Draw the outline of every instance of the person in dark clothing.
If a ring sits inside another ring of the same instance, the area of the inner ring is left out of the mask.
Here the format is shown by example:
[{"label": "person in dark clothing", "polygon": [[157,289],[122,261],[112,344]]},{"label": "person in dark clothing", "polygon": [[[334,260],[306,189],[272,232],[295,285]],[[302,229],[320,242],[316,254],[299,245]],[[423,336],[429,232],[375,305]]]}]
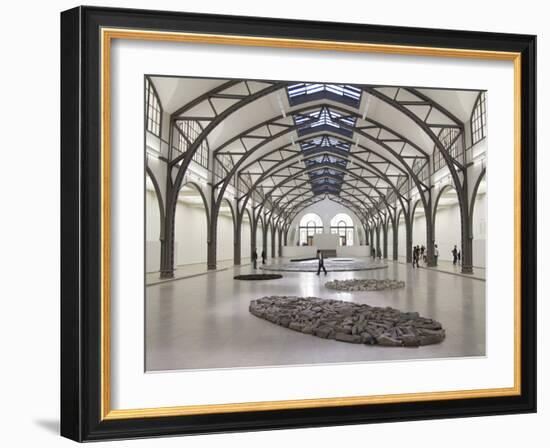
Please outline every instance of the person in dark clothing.
[{"label": "person in dark clothing", "polygon": [[380,260],[382,256],[382,254],[381,249],[379,248],[377,248],[377,256]]},{"label": "person in dark clothing", "polygon": [[265,250],[262,250],[261,256],[262,258],[262,264],[265,265],[266,263],[267,256]]},{"label": "person in dark clothing", "polygon": [[458,251],[457,258],[458,258],[458,262],[460,265],[461,261],[461,251]]},{"label": "person in dark clothing", "polygon": [[425,252],[425,248],[423,244],[420,248],[420,255],[421,259],[425,262],[426,260]]},{"label": "person in dark clothing", "polygon": [[256,250],[255,248],[252,254],[252,257],[253,267],[256,271],[257,268],[257,263],[258,255]]},{"label": "person in dark clothing", "polygon": [[412,266],[413,268],[418,267],[418,261],[419,251],[418,246],[414,246],[413,248],[412,255]]},{"label": "person in dark clothing", "polygon": [[434,264],[436,267],[438,263],[439,251],[437,244],[435,244],[434,247]]},{"label": "person in dark clothing", "polygon": [[457,246],[455,245],[452,251],[453,261],[453,265],[455,265],[457,264],[458,254]]},{"label": "person in dark clothing", "polygon": [[321,268],[323,270],[325,275],[327,275],[327,271],[324,265],[324,259],[323,254],[321,250],[317,250],[318,266],[317,276],[318,275],[320,275]]}]

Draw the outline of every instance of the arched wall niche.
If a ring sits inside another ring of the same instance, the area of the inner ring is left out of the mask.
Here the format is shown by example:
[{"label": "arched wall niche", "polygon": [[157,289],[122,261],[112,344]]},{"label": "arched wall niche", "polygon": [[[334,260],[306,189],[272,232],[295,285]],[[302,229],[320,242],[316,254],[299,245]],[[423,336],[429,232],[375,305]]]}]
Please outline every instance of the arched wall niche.
[{"label": "arched wall niche", "polygon": [[145,218],[145,237],[146,243],[145,248],[146,272],[158,272],[160,268],[161,239],[164,216],[162,200],[158,183],[152,172],[147,168],[146,173],[145,204],[146,215]]},{"label": "arched wall niche", "polygon": [[229,261],[233,259],[234,255],[234,237],[235,215],[234,208],[230,201],[224,198],[221,204],[220,210],[218,214],[216,246],[217,245],[216,251],[217,261]]},{"label": "arched wall niche", "polygon": [[445,185],[441,187],[434,203],[434,230],[435,244],[437,244],[439,251],[439,260],[449,261],[453,260],[452,251],[455,245],[460,252],[461,248],[461,217],[457,194],[453,185]]},{"label": "arched wall niche", "polygon": [[207,248],[209,215],[206,197],[200,186],[193,182],[188,182],[182,186],[179,192],[176,206],[175,225],[176,266],[181,266],[200,263],[206,263],[207,259]]}]

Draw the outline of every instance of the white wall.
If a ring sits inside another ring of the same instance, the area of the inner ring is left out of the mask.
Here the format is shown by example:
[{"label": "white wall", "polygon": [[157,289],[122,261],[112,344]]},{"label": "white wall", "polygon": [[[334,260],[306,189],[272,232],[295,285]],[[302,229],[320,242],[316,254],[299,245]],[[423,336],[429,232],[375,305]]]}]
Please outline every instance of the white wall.
[{"label": "white wall", "polygon": [[233,220],[231,214],[220,214],[218,219],[217,234],[217,261],[222,261],[233,260],[234,256],[234,233]]},{"label": "white wall", "polygon": [[258,222],[256,230],[256,251],[259,259],[260,259],[262,251],[263,245],[263,234],[261,222]]},{"label": "white wall", "polygon": [[207,225],[206,212],[203,206],[192,206],[179,200],[176,207],[175,231],[176,251],[176,265],[183,265],[199,263],[205,263],[207,260]]},{"label": "white wall", "polygon": [[299,237],[298,227],[303,216],[308,213],[314,213],[320,216],[322,220],[324,228],[324,233],[330,233],[330,226],[331,220],[337,213],[346,213],[352,218],[355,229],[354,234],[354,245],[359,245],[359,241],[358,228],[362,225],[360,220],[355,213],[352,212],[347,208],[331,200],[325,199],[305,209],[297,215],[291,224],[291,228],[295,232],[289,232],[289,236],[288,245],[296,245],[298,241]]},{"label": "white wall", "polygon": [[424,245],[425,246],[427,245],[426,238],[426,220],[423,209],[420,204],[416,207],[416,212],[413,220],[412,237],[412,243],[413,247],[417,245],[420,246]]},{"label": "white wall", "polygon": [[246,258],[250,258],[251,248],[251,223],[247,220],[242,222],[241,231],[241,262]]},{"label": "white wall", "polygon": [[405,257],[406,255],[406,228],[405,221],[402,213],[399,221],[398,224],[398,256],[401,257]]},{"label": "white wall", "polygon": [[145,194],[146,210],[145,234],[146,244],[145,250],[146,252],[146,272],[157,272],[160,268],[160,250],[161,246],[160,241],[160,214],[158,200],[155,192],[147,189]]},{"label": "white wall", "polygon": [[314,235],[313,240],[313,245],[317,246],[320,249],[340,249],[339,245],[339,239],[338,235],[332,234],[322,233],[324,234],[318,234]]},{"label": "white wall", "polygon": [[457,250],[461,251],[461,237],[460,210],[457,203],[447,207],[438,206],[435,219],[435,242],[438,246],[439,252],[439,260],[443,260],[452,261],[452,251],[455,245],[457,246]]},{"label": "white wall", "polygon": [[[457,203],[449,206],[439,206],[436,214],[435,229],[435,241],[439,249],[439,260],[453,261],[451,252],[455,244],[460,251],[461,244],[460,210]],[[478,194],[474,207],[473,224],[473,263],[474,267],[485,267],[485,261],[486,239],[485,233],[486,223],[486,194]],[[424,214],[414,218],[413,225],[413,245],[426,245],[426,222]],[[398,255],[403,258],[406,254],[406,242],[405,223],[403,218],[399,221],[398,234]],[[391,234],[391,225],[388,234],[388,255],[391,259],[391,249],[392,245]]]},{"label": "white wall", "polygon": [[487,224],[486,220],[487,214],[487,194],[478,194],[474,203],[473,220],[473,224],[472,228],[473,234],[473,265],[479,267],[486,267],[486,230]]}]

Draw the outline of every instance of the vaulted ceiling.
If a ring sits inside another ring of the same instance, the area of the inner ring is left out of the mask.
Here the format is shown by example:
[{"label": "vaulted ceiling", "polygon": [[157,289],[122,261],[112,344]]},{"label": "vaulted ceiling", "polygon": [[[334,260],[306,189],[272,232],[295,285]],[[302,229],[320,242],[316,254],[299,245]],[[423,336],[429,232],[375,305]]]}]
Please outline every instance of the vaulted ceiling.
[{"label": "vaulted ceiling", "polygon": [[[228,176],[238,180],[240,199],[254,195],[282,216],[292,217],[305,207],[327,197],[351,209],[359,216],[366,216],[386,206],[389,197],[397,198],[403,191],[402,185],[410,181],[422,189],[432,152],[447,148],[462,135],[480,91],[381,86],[286,82],[152,77],[153,82],[164,111],[171,115],[173,124],[194,123],[199,125],[201,137],[208,145],[213,165],[220,164],[221,170],[211,167],[214,172],[224,173],[215,178],[215,188],[221,188],[229,182]],[[186,154],[175,154],[171,162],[173,170],[178,170]]]}]

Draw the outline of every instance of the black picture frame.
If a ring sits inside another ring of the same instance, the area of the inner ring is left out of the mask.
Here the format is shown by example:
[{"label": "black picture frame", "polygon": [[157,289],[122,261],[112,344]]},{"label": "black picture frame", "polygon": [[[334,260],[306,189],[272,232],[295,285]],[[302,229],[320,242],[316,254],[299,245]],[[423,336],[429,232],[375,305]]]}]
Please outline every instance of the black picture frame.
[{"label": "black picture frame", "polygon": [[[61,13],[61,355],[61,435],[79,441],[308,427],[536,412],[536,292],[537,249],[536,216],[536,36],[526,35],[290,20],[92,7],[78,7]],[[520,311],[521,333],[521,395],[514,396],[280,410],[101,420],[101,263],[100,240],[101,230],[100,75],[100,31],[102,27],[294,39],[358,42],[424,47],[453,48],[521,53],[521,304]]]}]

